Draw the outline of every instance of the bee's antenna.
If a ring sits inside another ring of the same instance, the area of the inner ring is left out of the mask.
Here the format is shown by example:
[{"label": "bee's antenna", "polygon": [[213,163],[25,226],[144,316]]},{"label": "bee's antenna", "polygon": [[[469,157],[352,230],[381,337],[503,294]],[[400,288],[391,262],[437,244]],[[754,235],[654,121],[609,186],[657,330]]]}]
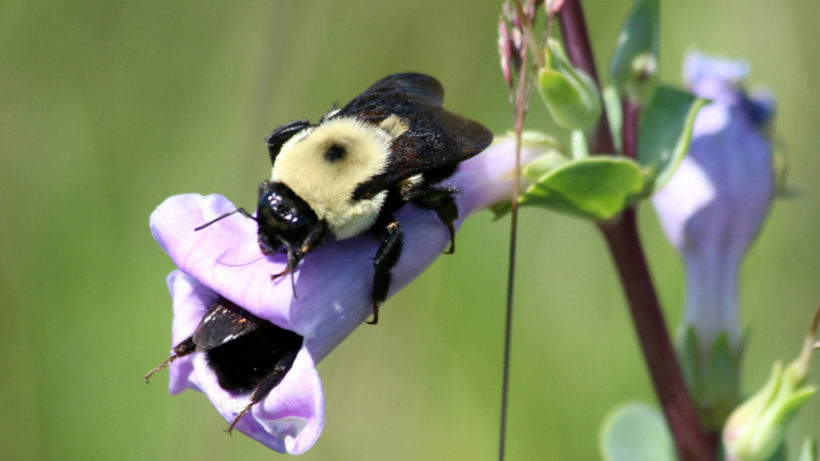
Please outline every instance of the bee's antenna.
[{"label": "bee's antenna", "polygon": [[234,214],[238,212],[247,218],[254,219],[256,222],[256,218],[246,210],[240,207],[234,210],[221,215],[210,221],[206,223],[195,228],[194,231],[198,231],[203,229],[217,222]]}]

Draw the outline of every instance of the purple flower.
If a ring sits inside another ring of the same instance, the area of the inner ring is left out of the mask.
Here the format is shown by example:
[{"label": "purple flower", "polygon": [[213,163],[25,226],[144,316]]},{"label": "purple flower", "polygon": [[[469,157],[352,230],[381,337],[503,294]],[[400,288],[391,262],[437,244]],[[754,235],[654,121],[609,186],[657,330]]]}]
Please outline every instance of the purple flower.
[{"label": "purple flower", "polygon": [[667,238],[683,256],[687,281],[683,328],[694,327],[702,352],[708,351],[722,332],[726,332],[731,347],[737,352],[740,346],[741,336],[737,297],[738,272],[742,260],[759,231],[768,212],[774,191],[774,176],[770,143],[761,131],[773,115],[773,104],[770,98],[750,98],[739,86],[749,70],[747,63],[710,57],[690,52],[685,61],[685,74],[692,92],[712,101],[700,110],[695,120],[689,152],[668,184],[653,197],[653,202]]},{"label": "purple flower", "polygon": [[[151,215],[150,225],[153,236],[178,268],[167,277],[174,310],[172,341],[174,346],[192,335],[211,302],[220,295],[251,313],[280,327],[303,336],[304,341],[292,367],[281,382],[238,423],[236,428],[276,451],[298,454],[306,451],[314,444],[324,425],[324,405],[321,384],[315,365],[371,314],[372,258],[379,242],[366,234],[340,242],[329,242],[307,255],[294,274],[296,299],[288,276],[271,282],[271,275],[281,272],[286,266],[285,255],[263,256],[257,243],[256,222],[237,214],[196,232],[195,228],[235,208],[226,198],[218,195],[205,196],[190,194],[167,198]],[[498,142],[478,156],[463,163],[459,171],[450,181],[462,192],[456,198],[462,218],[482,208],[510,198],[513,178],[513,142]],[[393,273],[390,295],[401,289],[433,262],[449,242],[448,231],[435,214],[406,206],[397,213],[405,238],[405,249]],[[201,351],[179,358],[170,365],[170,393],[175,394],[189,388],[204,392],[224,418],[230,422],[249,402],[250,395],[232,395],[221,388]],[[535,147],[522,150],[525,159],[537,153]]]}]

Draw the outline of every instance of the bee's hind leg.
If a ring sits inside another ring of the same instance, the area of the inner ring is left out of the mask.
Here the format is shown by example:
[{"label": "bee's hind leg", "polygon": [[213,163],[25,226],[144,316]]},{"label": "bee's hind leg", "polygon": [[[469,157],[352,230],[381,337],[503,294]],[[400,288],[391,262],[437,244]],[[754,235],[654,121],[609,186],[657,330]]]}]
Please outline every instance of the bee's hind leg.
[{"label": "bee's hind leg", "polygon": [[458,208],[454,198],[457,191],[453,188],[444,186],[423,186],[410,193],[409,201],[415,205],[421,208],[435,211],[442,222],[448,229],[450,237],[450,247],[443,253],[450,254],[454,253],[455,247],[454,241],[455,237],[454,222],[458,217]]}]

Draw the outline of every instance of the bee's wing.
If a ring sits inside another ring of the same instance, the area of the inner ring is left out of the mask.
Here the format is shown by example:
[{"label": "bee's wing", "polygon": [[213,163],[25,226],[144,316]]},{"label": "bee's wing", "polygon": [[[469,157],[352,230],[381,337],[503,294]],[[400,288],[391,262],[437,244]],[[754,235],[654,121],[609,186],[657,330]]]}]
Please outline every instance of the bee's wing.
[{"label": "bee's wing", "polygon": [[410,128],[391,143],[387,170],[359,185],[354,193],[354,199],[368,198],[406,178],[422,173],[436,171],[443,174],[432,175],[445,177],[461,162],[479,153],[491,143],[492,135],[483,125],[452,113],[442,108],[443,88],[437,80],[425,75],[408,73],[391,75],[377,82],[334,115],[352,117],[367,122],[377,124],[391,115],[399,116]]},{"label": "bee's wing", "polygon": [[377,117],[393,105],[402,103],[407,104],[427,105],[439,107],[443,104],[444,90],[440,82],[436,79],[426,75],[414,73],[402,73],[390,75],[379,80],[341,109],[339,115],[352,115],[360,118]]},{"label": "bee's wing", "polygon": [[477,154],[489,145],[493,135],[482,125],[441,108],[444,92],[442,85],[434,77],[413,73],[402,73],[388,76],[380,80],[337,112],[333,117],[352,117],[369,123],[378,124],[391,115],[399,116],[410,128],[391,143],[387,170],[359,185],[354,193],[354,199],[367,198],[411,176],[432,171],[444,172],[441,176],[447,177],[446,172],[452,172],[459,163]]},{"label": "bee's wing", "polygon": [[220,297],[214,303],[197,328],[193,335],[193,340],[199,350],[210,350],[235,339],[249,334],[260,326],[262,321],[256,317],[240,308],[226,299]]}]

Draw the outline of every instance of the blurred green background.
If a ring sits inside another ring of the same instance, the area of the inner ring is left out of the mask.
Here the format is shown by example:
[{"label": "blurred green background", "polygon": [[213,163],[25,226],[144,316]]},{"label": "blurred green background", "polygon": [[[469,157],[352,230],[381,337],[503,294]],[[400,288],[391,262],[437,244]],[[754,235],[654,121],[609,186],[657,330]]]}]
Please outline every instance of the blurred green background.
[{"label": "blurred green background", "polygon": [[[316,118],[334,102],[344,103],[382,75],[411,69],[436,75],[447,88],[446,106],[503,133],[512,123],[496,54],[497,1],[284,1],[218,2],[214,1],[70,2],[6,0],[0,4],[0,216],[0,294],[0,458],[13,460],[179,460],[264,459],[281,457],[242,435],[224,435],[225,424],[201,393],[168,396],[166,374],[145,385],[141,376],[168,354],[171,311],[164,280],[173,265],[147,232],[148,214],[167,196],[184,192],[223,193],[244,207],[254,207],[257,184],[270,173],[262,138],[275,126],[298,117]],[[508,222],[492,223],[486,212],[469,219],[458,236],[459,252],[443,259],[386,305],[378,328],[360,328],[319,366],[326,394],[327,412],[325,432],[305,460],[492,459],[496,456]],[[514,331],[508,460],[590,460],[598,458],[597,433],[603,415],[623,399],[653,399],[623,298],[602,239],[590,224],[551,213],[523,211]],[[790,183],[802,194],[777,202],[744,267],[740,299],[751,336],[744,373],[747,390],[761,385],[774,359],[794,357],[819,294],[820,157],[815,146],[819,123],[817,1],[663,2],[662,71],[664,80],[679,84],[681,59],[688,47],[750,60],[752,85],[766,84],[778,98],[777,132],[791,155]],[[683,295],[681,262],[663,238],[649,206],[640,213],[645,243],[671,327],[676,326]],[[600,70],[604,67],[629,3],[601,0],[584,2]],[[814,397],[796,420],[793,433],[820,436],[820,398]],[[527,126],[551,130],[546,112],[536,99]],[[820,383],[820,361],[815,360],[812,378]]]}]

